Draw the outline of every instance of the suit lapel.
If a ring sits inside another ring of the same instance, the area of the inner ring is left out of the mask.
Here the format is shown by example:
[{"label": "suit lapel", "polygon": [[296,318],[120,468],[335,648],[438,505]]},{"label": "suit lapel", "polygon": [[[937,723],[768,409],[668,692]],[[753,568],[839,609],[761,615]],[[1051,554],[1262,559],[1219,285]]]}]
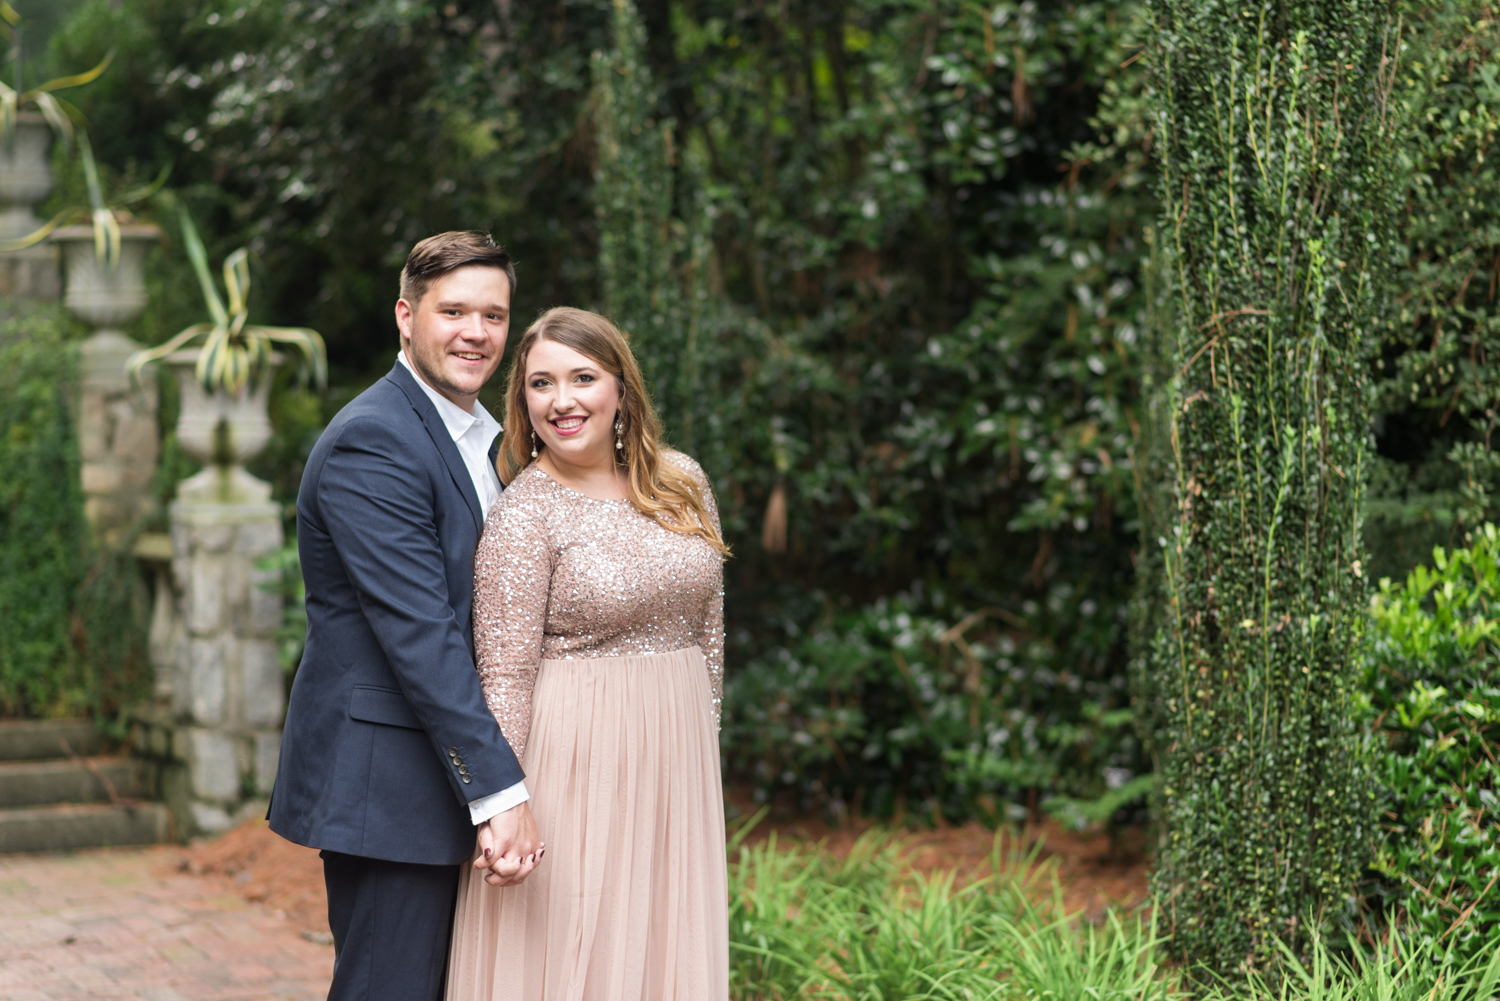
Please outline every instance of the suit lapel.
[{"label": "suit lapel", "polygon": [[442,458],[456,487],[468,506],[477,530],[482,531],[483,525],[479,501],[475,492],[472,479],[450,434],[432,402],[417,383],[414,376],[398,361],[386,377],[402,389]]}]

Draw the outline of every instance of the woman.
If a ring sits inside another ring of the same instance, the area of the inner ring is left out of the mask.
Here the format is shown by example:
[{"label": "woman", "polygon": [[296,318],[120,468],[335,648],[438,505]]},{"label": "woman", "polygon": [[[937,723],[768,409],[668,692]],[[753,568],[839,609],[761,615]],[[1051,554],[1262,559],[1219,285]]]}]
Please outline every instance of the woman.
[{"label": "woman", "polygon": [[708,1001],[728,998],[727,890],[722,794],[717,736],[723,668],[722,561],[726,555],[710,485],[694,460],[664,448],[639,369],[621,333],[605,318],[583,310],[555,307],[526,330],[510,375],[501,474],[509,485],[490,511],[475,560],[474,622],[476,658],[488,703],[523,765],[546,861],[519,886],[491,887],[472,866],[461,879],[447,989],[447,1001]]}]

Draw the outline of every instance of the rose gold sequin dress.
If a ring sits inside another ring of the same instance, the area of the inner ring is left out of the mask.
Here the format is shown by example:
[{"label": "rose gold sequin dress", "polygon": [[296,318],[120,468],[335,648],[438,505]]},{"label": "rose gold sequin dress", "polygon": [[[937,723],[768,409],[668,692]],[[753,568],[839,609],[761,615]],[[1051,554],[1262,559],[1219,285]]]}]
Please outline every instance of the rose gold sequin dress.
[{"label": "rose gold sequin dress", "polygon": [[[665,529],[624,500],[596,500],[560,485],[533,464],[522,471],[492,507],[476,556],[474,614],[476,658],[488,703],[527,771],[526,784],[547,857],[520,887],[491,888],[470,865],[461,876],[447,986],[447,1001],[724,1001],[728,998],[727,881],[718,727],[723,665],[722,566],[718,555],[704,540]],[[665,457],[698,479],[717,526],[711,491],[698,465],[678,452]]]}]

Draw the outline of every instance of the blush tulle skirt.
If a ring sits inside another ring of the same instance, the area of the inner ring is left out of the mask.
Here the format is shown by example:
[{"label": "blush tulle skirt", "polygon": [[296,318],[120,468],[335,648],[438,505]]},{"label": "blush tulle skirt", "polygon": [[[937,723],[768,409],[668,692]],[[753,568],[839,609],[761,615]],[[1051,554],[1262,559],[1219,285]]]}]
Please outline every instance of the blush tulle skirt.
[{"label": "blush tulle skirt", "polygon": [[446,994],[447,1001],[725,1001],[728,997],[727,878],[720,760],[706,667],[698,646],[666,654],[541,662],[535,690],[532,726],[524,763],[539,833],[547,847],[545,859],[518,887],[493,888],[469,865],[460,877]]}]

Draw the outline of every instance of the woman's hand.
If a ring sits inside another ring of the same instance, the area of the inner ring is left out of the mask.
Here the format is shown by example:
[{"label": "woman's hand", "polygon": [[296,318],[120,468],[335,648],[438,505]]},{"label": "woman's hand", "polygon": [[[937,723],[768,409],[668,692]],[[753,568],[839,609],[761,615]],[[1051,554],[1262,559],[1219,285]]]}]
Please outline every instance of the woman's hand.
[{"label": "woman's hand", "polygon": [[520,884],[535,868],[545,853],[545,844],[540,841],[534,818],[528,802],[524,802],[494,817],[478,828],[478,855],[473,864],[476,869],[487,870],[484,881],[493,886],[511,886]]}]

